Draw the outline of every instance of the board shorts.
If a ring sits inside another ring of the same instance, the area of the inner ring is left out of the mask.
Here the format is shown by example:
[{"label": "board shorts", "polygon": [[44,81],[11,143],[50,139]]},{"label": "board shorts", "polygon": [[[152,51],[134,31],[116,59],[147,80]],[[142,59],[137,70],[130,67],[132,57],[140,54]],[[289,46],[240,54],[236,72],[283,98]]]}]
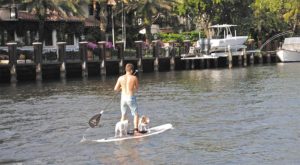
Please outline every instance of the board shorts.
[{"label": "board shorts", "polygon": [[127,110],[127,108],[128,106],[131,112],[132,116],[135,116],[135,114],[138,114],[138,108],[136,98],[136,96],[131,96],[121,95],[121,111],[122,115],[125,115]]}]

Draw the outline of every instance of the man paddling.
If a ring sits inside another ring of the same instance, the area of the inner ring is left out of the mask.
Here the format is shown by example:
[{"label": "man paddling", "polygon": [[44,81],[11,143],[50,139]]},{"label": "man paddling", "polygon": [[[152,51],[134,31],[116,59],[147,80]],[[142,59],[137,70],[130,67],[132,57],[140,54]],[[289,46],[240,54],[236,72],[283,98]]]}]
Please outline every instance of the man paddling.
[{"label": "man paddling", "polygon": [[133,122],[134,124],[134,133],[135,135],[139,134],[138,129],[138,120],[139,122],[138,108],[135,94],[137,91],[139,86],[137,77],[133,75],[133,71],[134,67],[133,64],[130,63],[126,64],[125,69],[126,73],[118,78],[118,79],[115,85],[114,90],[118,92],[121,91],[121,105],[120,103],[121,111],[121,121],[124,121],[126,118],[126,113],[127,107],[129,107],[131,112],[132,116],[134,116]]}]

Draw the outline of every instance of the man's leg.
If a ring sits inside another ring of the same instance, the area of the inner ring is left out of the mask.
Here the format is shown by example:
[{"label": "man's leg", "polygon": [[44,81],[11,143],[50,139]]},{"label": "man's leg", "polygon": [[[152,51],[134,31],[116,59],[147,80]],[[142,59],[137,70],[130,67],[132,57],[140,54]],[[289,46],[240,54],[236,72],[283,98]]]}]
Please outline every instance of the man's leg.
[{"label": "man's leg", "polygon": [[124,100],[121,99],[120,110],[121,108],[121,117],[120,121],[122,121],[126,120],[126,106]]},{"label": "man's leg", "polygon": [[126,114],[125,113],[121,115],[121,120],[119,121],[123,121],[126,120]]},{"label": "man's leg", "polygon": [[138,129],[138,123],[139,117],[138,113],[135,113],[134,118],[134,122],[133,120],[134,124],[134,128],[135,130]]}]

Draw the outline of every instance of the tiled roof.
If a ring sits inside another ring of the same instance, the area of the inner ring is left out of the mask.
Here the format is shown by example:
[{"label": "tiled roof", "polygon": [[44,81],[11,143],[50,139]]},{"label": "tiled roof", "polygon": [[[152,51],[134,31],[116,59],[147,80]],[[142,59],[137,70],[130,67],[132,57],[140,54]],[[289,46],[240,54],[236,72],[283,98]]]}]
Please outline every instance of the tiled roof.
[{"label": "tiled roof", "polygon": [[[74,22],[78,22],[83,21],[83,18],[74,16],[62,16],[58,14],[54,13],[47,14],[46,21],[61,21]],[[18,11],[18,20],[39,21],[37,20],[39,19],[37,15],[30,13],[26,11]],[[8,9],[2,9],[4,8],[0,9],[0,20],[7,20],[5,21],[11,20],[10,17],[10,10]]]},{"label": "tiled roof", "polygon": [[18,19],[23,20],[36,20],[37,22],[38,18],[36,15],[29,13],[25,11],[19,11],[18,14]]},{"label": "tiled roof", "polygon": [[99,27],[100,22],[96,19],[89,17],[90,18],[86,18],[84,21],[85,28],[86,27]]},{"label": "tiled roof", "polygon": [[[100,21],[96,19],[94,19],[94,17],[85,18],[74,16],[62,16],[58,14],[54,13],[55,14],[51,13],[46,17],[46,21],[53,21],[53,22],[57,21],[76,22],[83,22],[85,27],[98,27],[100,23]],[[18,19],[13,21],[21,20],[28,21],[38,21],[39,19],[37,15],[30,13],[26,11],[18,11]],[[12,21],[10,18],[10,10],[1,8],[0,11],[0,21]]]}]

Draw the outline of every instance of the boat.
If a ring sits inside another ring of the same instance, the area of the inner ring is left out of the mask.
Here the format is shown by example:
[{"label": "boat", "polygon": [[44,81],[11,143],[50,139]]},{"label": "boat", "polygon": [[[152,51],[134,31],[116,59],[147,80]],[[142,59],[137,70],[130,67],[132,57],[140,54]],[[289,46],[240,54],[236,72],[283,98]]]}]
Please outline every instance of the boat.
[{"label": "boat", "polygon": [[289,38],[285,38],[282,47],[276,53],[278,58],[279,58],[281,62],[300,62],[300,37],[287,37]]},{"label": "boat", "polygon": [[236,34],[236,30],[235,30],[233,35],[232,30],[231,32],[232,28],[237,26],[238,25],[224,24],[221,25],[217,24],[209,27],[209,37],[205,39],[199,39],[197,42],[196,47],[199,47],[204,51],[208,53],[217,52],[224,52],[228,50],[228,46],[230,46],[231,51],[237,51],[247,47],[246,46],[244,44],[249,36],[237,36]]}]

